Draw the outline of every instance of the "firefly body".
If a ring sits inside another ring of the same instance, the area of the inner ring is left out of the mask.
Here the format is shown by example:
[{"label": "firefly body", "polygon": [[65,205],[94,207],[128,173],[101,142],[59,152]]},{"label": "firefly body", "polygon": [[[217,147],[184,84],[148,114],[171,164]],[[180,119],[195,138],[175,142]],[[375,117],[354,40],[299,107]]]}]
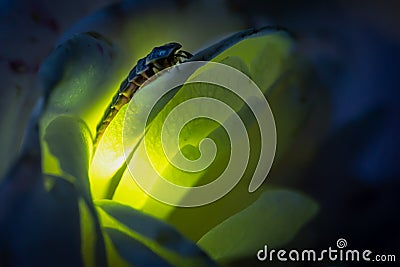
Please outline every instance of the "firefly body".
[{"label": "firefly body", "polygon": [[109,107],[97,127],[96,137],[94,141],[94,146],[96,147],[100,139],[104,133],[107,127],[122,107],[130,101],[136,91],[149,79],[158,72],[162,70],[182,62],[186,59],[188,59],[193,56],[188,52],[179,49],[183,46],[181,44],[173,42],[174,43],[169,43],[159,47],[155,47],[147,56],[139,60],[130,72],[127,78],[121,83],[120,88],[113,98]]}]

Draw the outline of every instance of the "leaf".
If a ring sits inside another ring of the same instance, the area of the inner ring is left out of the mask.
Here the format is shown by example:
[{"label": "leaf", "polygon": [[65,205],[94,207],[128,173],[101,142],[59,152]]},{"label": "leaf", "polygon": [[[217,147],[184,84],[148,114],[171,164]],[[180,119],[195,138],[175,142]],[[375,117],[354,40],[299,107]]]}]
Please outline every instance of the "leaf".
[{"label": "leaf", "polygon": [[[100,213],[102,220],[103,227],[106,227],[106,231],[110,234],[110,229],[114,229],[125,236],[120,238],[128,243],[131,242],[131,246],[145,246],[144,252],[150,249],[150,253],[155,253],[166,260],[171,264],[175,266],[212,266],[213,262],[196,244],[188,240],[176,230],[166,223],[129,207],[113,201],[105,200],[95,202],[101,211]],[[123,250],[127,249],[116,246],[116,251],[123,258],[129,262],[133,263],[132,260],[127,260]],[[142,255],[139,257],[153,257],[155,256]],[[113,242],[114,243],[112,236],[110,236]]]},{"label": "leaf", "polygon": [[292,191],[280,189],[266,190],[259,198],[259,199],[247,208],[229,218],[212,229],[198,241],[199,246],[209,253],[213,258],[219,261],[228,261],[239,258],[254,256],[260,248],[266,244],[270,247],[275,248],[282,246],[289,242],[297,233],[301,227],[309,221],[316,213],[318,209],[318,205],[311,199],[298,193]]}]

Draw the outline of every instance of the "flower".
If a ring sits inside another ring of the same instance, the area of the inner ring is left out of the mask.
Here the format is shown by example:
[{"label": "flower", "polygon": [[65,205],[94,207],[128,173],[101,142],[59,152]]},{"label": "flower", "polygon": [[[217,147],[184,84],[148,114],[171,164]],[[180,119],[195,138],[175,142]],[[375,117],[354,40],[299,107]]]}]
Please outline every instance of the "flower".
[{"label": "flower", "polygon": [[[43,266],[60,265],[60,258],[66,266],[140,266],[150,265],[203,266],[214,265],[213,261],[227,261],[252,254],[268,240],[270,246],[278,246],[290,240],[302,225],[317,212],[317,204],[301,194],[284,189],[268,189],[261,187],[253,193],[248,192],[249,183],[259,161],[260,133],[255,120],[243,107],[243,103],[237,105],[235,111],[244,121],[251,141],[249,160],[241,180],[226,196],[206,205],[192,208],[172,206],[153,199],[134,183],[127,166],[131,160],[141,160],[133,148],[142,143],[145,137],[151,140],[148,152],[163,175],[172,182],[196,187],[221,174],[231,150],[229,140],[219,124],[204,119],[182,129],[180,138],[186,140],[181,153],[192,159],[198,158],[200,140],[214,136],[219,151],[215,158],[217,163],[199,172],[188,172],[177,169],[160,154],[159,137],[164,121],[172,109],[185,100],[195,97],[193,88],[187,91],[182,87],[157,107],[144,136],[130,136],[130,131],[124,132],[123,127],[136,127],[131,123],[124,126],[126,114],[131,115],[129,122],[143,119],[137,114],[129,114],[129,105],[123,107],[107,129],[97,149],[93,151],[92,140],[96,133],[96,127],[124,73],[121,69],[124,54],[103,38],[91,33],[76,35],[58,47],[43,64],[41,70],[45,92],[42,100],[33,116],[26,140],[26,145],[18,160],[9,171],[0,188],[0,201],[10,203],[0,209],[1,246],[12,252],[7,260],[17,265],[46,259]],[[292,38],[284,30],[268,28],[257,31],[245,31],[223,40],[218,45],[209,47],[202,59],[222,63],[239,70],[251,78],[267,98],[274,113],[278,134],[277,161],[281,160],[299,128],[312,110],[319,87],[309,80],[313,72],[297,55]],[[164,83],[162,75],[135,96],[135,102],[144,101]],[[124,133],[132,139],[133,145],[127,156],[122,138]],[[203,91],[218,96],[218,90],[207,84]],[[234,95],[222,94],[223,100],[236,101]],[[24,252],[28,256],[21,260],[13,256]],[[33,250],[32,242],[38,244]]]}]

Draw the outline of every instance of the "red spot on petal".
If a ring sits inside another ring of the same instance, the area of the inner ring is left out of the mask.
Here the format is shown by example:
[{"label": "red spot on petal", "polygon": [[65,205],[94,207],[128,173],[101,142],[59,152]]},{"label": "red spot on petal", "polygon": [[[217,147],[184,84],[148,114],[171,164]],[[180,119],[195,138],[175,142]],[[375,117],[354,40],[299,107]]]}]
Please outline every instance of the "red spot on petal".
[{"label": "red spot on petal", "polygon": [[23,73],[27,71],[28,69],[28,67],[25,61],[17,59],[15,60],[13,60],[9,61],[9,66],[13,72],[18,73]]}]

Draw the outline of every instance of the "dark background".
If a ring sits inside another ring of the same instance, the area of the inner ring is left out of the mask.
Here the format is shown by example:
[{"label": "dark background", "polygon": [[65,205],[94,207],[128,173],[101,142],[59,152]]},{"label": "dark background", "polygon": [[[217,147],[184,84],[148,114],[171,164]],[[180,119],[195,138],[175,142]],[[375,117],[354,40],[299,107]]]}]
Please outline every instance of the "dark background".
[{"label": "dark background", "polygon": [[308,168],[301,176],[291,180],[278,181],[278,177],[273,177],[274,183],[287,185],[313,196],[321,206],[320,212],[314,220],[304,228],[294,241],[285,248],[321,248],[334,247],[337,239],[346,238],[349,248],[369,249],[377,253],[396,254],[397,259],[400,246],[399,192],[400,133],[399,78],[399,69],[397,65],[400,57],[399,5],[392,1],[381,2],[371,1],[288,1],[232,1],[232,6],[239,12],[248,14],[249,23],[259,23],[263,20],[287,27],[296,34],[305,47],[305,53],[314,62],[320,77],[329,91],[332,107],[332,119],[329,132]]},{"label": "dark background", "polygon": [[[394,1],[316,1],[232,1],[232,5],[240,12],[247,13],[250,23],[258,23],[263,20],[285,26],[295,33],[306,48],[305,52],[314,63],[320,76],[330,93],[332,106],[332,119],[329,132],[314,159],[300,179],[287,180],[282,183],[307,193],[315,198],[321,205],[321,211],[314,220],[304,228],[294,241],[286,247],[319,248],[335,247],[336,239],[345,238],[350,248],[369,249],[377,253],[396,254],[397,259],[400,246],[399,192],[400,133],[399,78],[399,69],[397,65],[400,58],[400,31],[398,30],[400,5]],[[281,182],[274,179],[277,184]]]}]

